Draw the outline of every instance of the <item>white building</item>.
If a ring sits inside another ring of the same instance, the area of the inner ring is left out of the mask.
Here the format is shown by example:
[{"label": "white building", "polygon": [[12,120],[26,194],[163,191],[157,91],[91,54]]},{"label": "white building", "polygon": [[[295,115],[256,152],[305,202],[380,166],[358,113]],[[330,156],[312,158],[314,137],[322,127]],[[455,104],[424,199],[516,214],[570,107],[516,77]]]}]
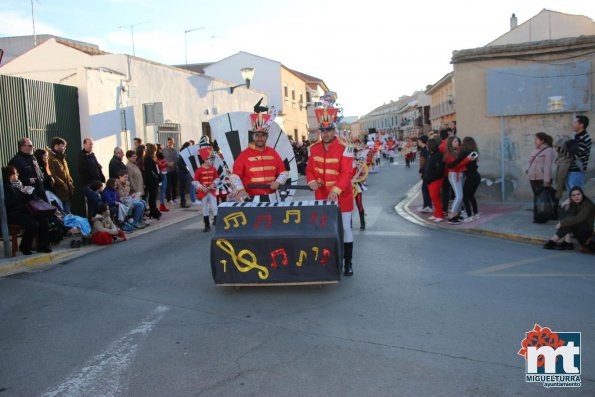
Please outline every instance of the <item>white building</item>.
[{"label": "white building", "polygon": [[174,136],[178,143],[193,139],[197,141],[203,135],[211,133],[207,122],[211,116],[232,111],[249,110],[265,93],[242,88],[236,89],[232,96],[229,89],[234,84],[189,71],[157,63],[129,55],[107,53],[94,47],[58,38],[51,38],[0,67],[0,74],[75,86],[79,92],[79,109],[82,138],[91,137],[95,142],[94,150],[101,164],[108,165],[115,146],[130,148],[133,137],[140,137],[145,142],[161,142],[165,136]]}]

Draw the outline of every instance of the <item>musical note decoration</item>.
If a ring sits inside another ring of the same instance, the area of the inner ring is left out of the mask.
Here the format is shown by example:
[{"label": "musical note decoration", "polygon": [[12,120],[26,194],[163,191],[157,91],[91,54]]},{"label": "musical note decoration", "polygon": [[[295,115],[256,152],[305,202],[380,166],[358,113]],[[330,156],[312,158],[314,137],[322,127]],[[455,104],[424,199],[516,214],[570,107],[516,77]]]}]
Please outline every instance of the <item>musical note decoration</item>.
[{"label": "musical note decoration", "polygon": [[265,267],[258,264],[257,259],[254,253],[247,249],[243,249],[237,254],[229,241],[225,239],[218,239],[215,244],[230,256],[237,270],[243,273],[248,272],[254,269],[258,269],[258,275],[261,280],[266,280],[269,276],[269,270]]}]

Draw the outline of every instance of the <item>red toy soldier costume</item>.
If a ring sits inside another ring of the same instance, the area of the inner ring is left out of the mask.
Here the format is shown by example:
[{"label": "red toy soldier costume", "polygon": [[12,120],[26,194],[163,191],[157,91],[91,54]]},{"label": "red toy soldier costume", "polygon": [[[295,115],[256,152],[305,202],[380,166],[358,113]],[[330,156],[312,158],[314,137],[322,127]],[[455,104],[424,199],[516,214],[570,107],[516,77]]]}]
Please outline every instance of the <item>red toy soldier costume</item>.
[{"label": "red toy soldier costume", "polygon": [[198,199],[202,200],[202,207],[204,223],[205,227],[204,232],[210,231],[209,216],[209,206],[211,207],[214,216],[213,225],[216,225],[217,215],[216,184],[216,180],[220,177],[213,164],[215,154],[212,147],[206,147],[199,150],[199,155],[203,162],[201,166],[195,170],[193,186],[196,188]]},{"label": "red toy soldier costume", "polygon": [[[261,113],[255,113],[250,115],[252,124],[252,134],[253,140],[245,150],[240,153],[233,165],[233,172],[230,178],[231,185],[238,201],[243,201],[249,198],[253,199],[258,195],[258,201],[263,202],[270,202],[269,195],[278,189],[280,185],[284,184],[288,178],[289,174],[286,169],[283,161],[277,152],[273,148],[266,146],[271,115]],[[252,184],[266,184],[270,187],[266,189],[259,188],[253,189],[247,187]]]},{"label": "red toy soldier costume", "polygon": [[324,200],[337,201],[342,215],[344,235],[344,274],[348,276],[353,275],[352,265],[353,237],[351,229],[351,213],[354,208],[354,202],[352,186],[353,166],[353,149],[345,146],[335,136],[335,125],[338,109],[331,107],[314,109],[318,121],[321,140],[311,146],[309,159],[306,171],[307,184],[314,191],[316,200]]}]

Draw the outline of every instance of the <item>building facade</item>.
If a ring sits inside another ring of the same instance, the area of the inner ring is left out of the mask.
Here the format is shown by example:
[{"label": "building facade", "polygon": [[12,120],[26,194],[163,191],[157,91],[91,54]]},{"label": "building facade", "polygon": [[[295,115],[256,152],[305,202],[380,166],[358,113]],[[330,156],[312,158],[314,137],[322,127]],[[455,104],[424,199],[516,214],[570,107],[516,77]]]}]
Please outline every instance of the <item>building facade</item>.
[{"label": "building facade", "polygon": [[455,98],[455,94],[453,76],[453,72],[450,72],[429,88],[425,93],[431,96],[430,121],[432,130],[440,130],[446,128],[451,121],[456,121]]}]

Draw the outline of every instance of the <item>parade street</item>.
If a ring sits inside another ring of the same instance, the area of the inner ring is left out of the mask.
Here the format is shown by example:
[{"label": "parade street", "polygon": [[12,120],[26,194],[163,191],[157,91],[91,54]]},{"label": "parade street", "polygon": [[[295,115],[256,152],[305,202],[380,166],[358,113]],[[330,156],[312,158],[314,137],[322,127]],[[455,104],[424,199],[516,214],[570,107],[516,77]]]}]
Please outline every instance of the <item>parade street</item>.
[{"label": "parade street", "polygon": [[[0,279],[0,396],[530,396],[595,395],[595,271],[593,256],[571,251],[548,251],[537,245],[420,226],[399,216],[394,207],[419,180],[416,163],[410,170],[400,163],[383,165],[380,172],[368,178],[369,189],[363,199],[367,214],[367,229],[361,232],[356,211],[353,221],[354,238],[353,277],[342,277],[340,284],[278,287],[217,287],[212,280],[209,256],[211,233],[203,233],[202,216],[159,229],[135,238],[38,272],[17,274]],[[525,357],[518,355],[523,340],[536,324],[558,332],[582,332],[580,389],[546,388],[540,383],[526,383]],[[311,200],[312,192],[299,192],[298,197]]]}]

